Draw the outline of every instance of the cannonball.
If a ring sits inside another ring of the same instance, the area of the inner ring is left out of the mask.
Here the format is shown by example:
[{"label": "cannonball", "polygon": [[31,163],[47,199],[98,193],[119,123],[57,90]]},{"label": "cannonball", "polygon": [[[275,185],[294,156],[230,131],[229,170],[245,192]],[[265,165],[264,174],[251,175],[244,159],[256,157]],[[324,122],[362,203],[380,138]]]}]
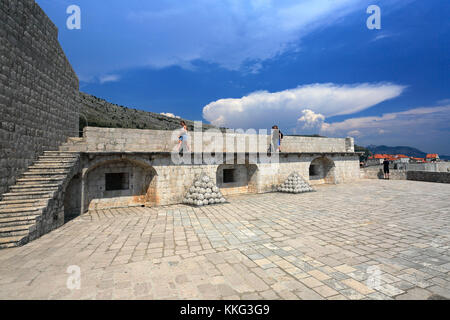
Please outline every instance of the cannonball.
[{"label": "cannonball", "polygon": [[223,198],[220,198],[220,202],[223,203],[227,202],[226,201],[225,198],[221,197]]},{"label": "cannonball", "polygon": [[207,183],[211,180],[210,179],[209,177],[205,175],[204,177],[203,175],[202,181],[206,183]]},{"label": "cannonball", "polygon": [[202,206],[203,204],[204,203],[200,200],[197,200],[196,203],[197,206]]},{"label": "cannonball", "polygon": [[214,204],[215,203],[215,199],[213,198],[212,198],[208,200],[209,202],[209,204]]},{"label": "cannonball", "polygon": [[204,201],[203,199],[203,205],[208,205],[209,203],[209,201],[205,199]]},{"label": "cannonball", "polygon": [[210,199],[211,197],[211,193],[207,192],[206,192],[204,196],[206,200],[207,199]]},{"label": "cannonball", "polygon": [[205,198],[203,194],[199,194],[197,198],[199,199],[197,200],[203,200]]},{"label": "cannonball", "polygon": [[219,190],[220,189],[216,186],[213,186],[212,189],[212,191],[217,193]]},{"label": "cannonball", "polygon": [[195,192],[196,191],[196,187],[192,186],[193,187],[190,187],[189,191],[191,192]]},{"label": "cannonball", "polygon": [[210,182],[208,182],[207,185],[207,187],[212,189],[214,187],[214,183]]},{"label": "cannonball", "polygon": [[206,188],[206,193],[211,193],[212,191],[210,188]]},{"label": "cannonball", "polygon": [[205,194],[206,193],[206,189],[204,188],[200,188],[199,191],[200,194]]}]

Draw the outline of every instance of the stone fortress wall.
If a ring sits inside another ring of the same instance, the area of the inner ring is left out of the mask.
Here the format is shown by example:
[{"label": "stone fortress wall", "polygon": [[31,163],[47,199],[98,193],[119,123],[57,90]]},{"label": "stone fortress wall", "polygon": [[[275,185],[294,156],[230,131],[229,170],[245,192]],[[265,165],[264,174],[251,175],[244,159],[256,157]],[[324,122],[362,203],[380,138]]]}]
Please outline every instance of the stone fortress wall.
[{"label": "stone fortress wall", "polygon": [[[166,205],[180,203],[195,178],[202,173],[208,174],[224,195],[271,192],[293,172],[297,172],[311,184],[336,183],[350,182],[359,179],[359,155],[354,152],[353,138],[327,138],[292,136],[285,136],[281,145],[283,153],[276,153],[277,159],[275,163],[270,163],[270,157],[266,153],[271,136],[239,133],[226,134],[207,132],[190,132],[191,162],[178,164],[173,161],[171,153],[178,144],[178,132],[169,131],[86,127],[82,138],[71,139],[60,148],[60,152],[79,152],[81,156],[81,172],[80,179],[81,186],[74,189],[75,198],[81,199],[82,206],[73,209],[82,213],[87,210],[140,205]],[[222,161],[215,163],[204,161],[211,151],[215,151],[222,156]],[[107,190],[110,177],[115,177],[118,184],[115,190]],[[225,181],[225,171],[232,175]],[[219,142],[219,148],[214,150],[212,146]],[[197,156],[203,157],[199,162]]]},{"label": "stone fortress wall", "polygon": [[[128,129],[114,128],[85,127],[82,140],[75,139],[72,145],[68,145],[61,151],[95,152],[171,152],[177,144],[178,138],[177,131]],[[189,138],[191,147],[191,151],[196,152],[211,151],[215,150],[225,152],[266,152],[270,141],[270,135],[258,135],[252,134],[230,133],[223,134],[218,131],[215,134],[209,131],[203,132],[198,132],[199,140],[195,137],[197,133],[189,132]],[[284,136],[282,143],[282,152],[315,152],[354,152],[354,143],[353,138],[329,138],[294,136]],[[218,145],[222,145],[221,149],[213,149]],[[201,145],[196,146],[196,142],[201,140]]]},{"label": "stone fortress wall", "polygon": [[[409,164],[399,169],[390,168],[390,173],[389,175],[391,180],[410,180],[443,183],[450,183],[450,172],[446,170],[450,167],[448,162],[443,162],[441,163],[433,163],[417,164]],[[360,169],[360,177],[363,179],[384,179],[383,166],[371,166]]]},{"label": "stone fortress wall", "polygon": [[79,82],[58,41],[58,31],[56,27],[34,0],[0,0],[0,7],[0,147],[0,195],[6,192],[9,186],[13,185],[17,177],[42,154],[44,150],[57,150],[60,144],[64,142],[71,136],[78,136],[79,113],[78,96]]},{"label": "stone fortress wall", "polygon": [[[220,164],[174,164],[171,159],[171,155],[167,153],[125,152],[81,152],[80,178],[74,192],[66,192],[83,203],[81,207],[73,208],[80,214],[88,210],[141,205],[152,206],[176,204],[181,202],[188,189],[197,176],[203,173],[208,174],[224,195],[271,192],[293,172],[297,172],[311,184],[331,184],[351,182],[359,179],[359,156],[355,153],[293,153],[281,154],[277,163],[272,163],[257,161],[250,161],[247,153],[244,164],[237,161],[237,154],[232,154],[231,162]],[[116,174],[120,185],[114,190],[108,190],[108,174]],[[232,171],[232,178],[225,182],[225,169]],[[313,165],[317,170],[311,171]],[[65,208],[70,211],[73,209]]]}]

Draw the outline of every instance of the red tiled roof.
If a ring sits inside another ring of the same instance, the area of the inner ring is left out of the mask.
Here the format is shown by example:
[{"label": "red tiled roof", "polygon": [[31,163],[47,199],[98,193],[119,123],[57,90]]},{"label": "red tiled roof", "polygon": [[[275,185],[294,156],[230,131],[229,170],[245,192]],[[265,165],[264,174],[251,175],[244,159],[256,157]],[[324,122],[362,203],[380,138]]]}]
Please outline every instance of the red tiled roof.
[{"label": "red tiled roof", "polygon": [[438,154],[427,154],[426,157],[428,159],[438,158]]}]

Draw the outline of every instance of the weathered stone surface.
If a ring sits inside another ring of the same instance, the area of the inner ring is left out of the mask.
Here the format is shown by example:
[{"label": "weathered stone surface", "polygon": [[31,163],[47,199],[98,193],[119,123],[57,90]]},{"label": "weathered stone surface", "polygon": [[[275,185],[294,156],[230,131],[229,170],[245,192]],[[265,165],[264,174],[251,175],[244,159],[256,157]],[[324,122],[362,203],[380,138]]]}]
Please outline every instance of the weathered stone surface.
[{"label": "weathered stone surface", "polygon": [[[409,181],[362,180],[354,183],[318,186],[316,192],[306,193],[298,197],[287,194],[273,193],[229,197],[228,203],[220,206],[205,206],[200,208],[182,205],[152,208],[127,208],[104,210],[94,210],[71,221],[62,227],[24,246],[0,251],[0,299],[82,299],[86,298],[165,299],[227,299],[231,298],[286,299],[418,299],[449,298],[448,274],[449,254],[448,224],[450,220],[448,208],[450,185]],[[67,288],[67,281],[72,274],[66,272],[70,265],[80,266],[81,286],[80,290]],[[374,203],[385,210],[373,210]],[[370,276],[379,278],[374,281],[365,280]],[[380,268],[378,274],[368,267]],[[425,289],[422,279],[430,283]],[[334,265],[333,260],[339,260],[340,264]],[[428,194],[418,198],[417,193]],[[347,202],[350,194],[353,202]]]},{"label": "weathered stone surface", "polygon": [[55,150],[70,136],[78,136],[79,109],[78,104],[78,79],[59,44],[57,28],[33,0],[1,0],[0,5],[0,61],[0,143],[1,147],[0,156],[0,195],[6,192],[9,186],[13,185],[16,178],[45,150]]}]

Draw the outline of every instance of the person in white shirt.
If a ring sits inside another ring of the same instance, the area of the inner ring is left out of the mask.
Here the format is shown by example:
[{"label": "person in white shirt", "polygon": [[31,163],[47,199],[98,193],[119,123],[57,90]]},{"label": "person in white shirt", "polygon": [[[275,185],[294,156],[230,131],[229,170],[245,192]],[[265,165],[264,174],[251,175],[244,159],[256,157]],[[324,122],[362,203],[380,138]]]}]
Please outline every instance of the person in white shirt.
[{"label": "person in white shirt", "polygon": [[187,126],[184,120],[180,122],[181,126],[180,132],[180,136],[178,138],[178,152],[182,151],[181,150],[185,151],[185,147],[186,149],[186,151],[190,152],[190,150],[188,142],[189,136],[187,132],[188,132]]}]

